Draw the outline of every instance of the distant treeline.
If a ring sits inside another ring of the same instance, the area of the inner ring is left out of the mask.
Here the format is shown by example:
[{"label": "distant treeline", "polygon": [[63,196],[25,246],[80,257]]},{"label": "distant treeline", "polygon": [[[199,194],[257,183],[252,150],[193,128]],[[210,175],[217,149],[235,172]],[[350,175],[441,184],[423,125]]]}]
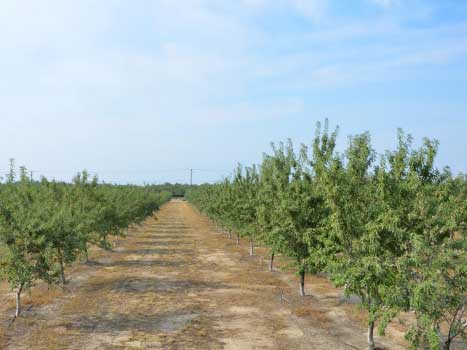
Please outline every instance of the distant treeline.
[{"label": "distant treeline", "polygon": [[185,196],[185,192],[190,188],[190,185],[177,183],[173,184],[169,183],[163,183],[165,184],[155,185],[151,185],[155,188],[161,191],[165,191],[171,193],[172,197],[183,197]]}]

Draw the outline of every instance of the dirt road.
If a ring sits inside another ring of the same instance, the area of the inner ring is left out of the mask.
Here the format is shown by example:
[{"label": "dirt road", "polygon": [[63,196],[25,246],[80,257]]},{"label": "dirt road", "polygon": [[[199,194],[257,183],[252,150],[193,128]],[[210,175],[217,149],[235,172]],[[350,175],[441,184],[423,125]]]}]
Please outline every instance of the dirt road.
[{"label": "dirt road", "polygon": [[[358,319],[349,318],[350,305],[342,300],[339,290],[331,289],[324,279],[314,278],[306,285],[309,296],[302,299],[297,296],[296,277],[292,274],[267,271],[266,251],[258,248],[256,257],[249,257],[246,243],[240,247],[215,230],[214,226],[186,202],[172,201],[163,207],[155,219],[148,219],[145,224],[120,241],[113,252],[96,252],[88,264],[79,264],[71,270],[68,291],[46,290],[44,286],[37,288],[24,314],[13,326],[5,327],[6,319],[2,319],[3,349],[218,349],[235,350],[258,349],[365,349],[365,328]],[[385,349],[397,349],[402,348],[384,339]],[[9,315],[13,305],[7,304],[1,312]],[[2,293],[4,300],[12,300],[12,296]],[[378,345],[384,346],[379,338]]]}]

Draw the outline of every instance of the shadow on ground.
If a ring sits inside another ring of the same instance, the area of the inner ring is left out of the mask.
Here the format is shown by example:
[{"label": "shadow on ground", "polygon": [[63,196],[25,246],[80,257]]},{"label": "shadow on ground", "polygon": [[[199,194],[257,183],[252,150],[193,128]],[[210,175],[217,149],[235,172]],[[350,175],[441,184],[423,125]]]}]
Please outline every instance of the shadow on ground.
[{"label": "shadow on ground", "polygon": [[186,292],[201,291],[217,289],[224,289],[231,288],[227,285],[222,283],[205,282],[197,280],[178,280],[154,278],[126,277],[121,277],[121,278],[110,280],[103,280],[89,284],[89,286],[86,286],[86,291],[110,290],[119,293],[145,293],[152,292],[156,293],[167,292],[177,292],[175,291]]},{"label": "shadow on ground", "polygon": [[178,240],[183,239],[191,239],[196,238],[196,236],[185,234],[168,234],[170,235],[162,234],[157,234],[157,233],[148,237],[148,239],[159,239],[163,240],[178,239]]},{"label": "shadow on ground", "polygon": [[119,260],[115,261],[88,261],[86,264],[90,266],[111,267],[178,267],[183,265],[187,263],[182,261],[166,260]]},{"label": "shadow on ground", "polygon": [[143,248],[141,249],[135,249],[125,250],[124,252],[128,254],[141,255],[162,254],[160,255],[181,254],[187,254],[192,252],[192,250],[188,249],[179,249],[157,248],[149,248],[147,249]]},{"label": "shadow on ground", "polygon": [[177,310],[177,311],[169,313],[147,315],[141,314],[110,314],[88,315],[83,315],[64,325],[67,330],[77,330],[90,333],[108,333],[118,331],[118,332],[130,330],[133,331],[140,331],[148,333],[171,332],[178,331],[198,315],[190,311]]},{"label": "shadow on ground", "polygon": [[[172,241],[164,240],[146,240],[144,241],[139,241],[132,243],[135,244],[143,245],[160,246],[167,246],[186,245],[193,245],[193,242],[190,242],[178,240],[170,240]],[[158,237],[153,237],[156,238]]]}]

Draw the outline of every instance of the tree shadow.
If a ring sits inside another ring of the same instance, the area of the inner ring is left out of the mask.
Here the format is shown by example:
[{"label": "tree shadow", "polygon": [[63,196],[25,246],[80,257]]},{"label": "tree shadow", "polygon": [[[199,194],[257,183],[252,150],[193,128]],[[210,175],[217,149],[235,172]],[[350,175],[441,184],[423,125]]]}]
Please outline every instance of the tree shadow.
[{"label": "tree shadow", "polygon": [[133,243],[136,244],[147,245],[160,246],[167,246],[186,245],[193,245],[193,242],[188,241],[176,240],[148,240],[144,241],[137,241]]},{"label": "tree shadow", "polygon": [[67,330],[77,330],[90,333],[108,333],[118,331],[125,331],[130,330],[139,331],[147,333],[171,332],[175,332],[183,327],[198,316],[197,314],[189,311],[178,310],[174,312],[148,315],[140,314],[109,314],[83,315],[64,325]]},{"label": "tree shadow", "polygon": [[151,233],[158,232],[190,232],[194,230],[191,228],[181,228],[163,227],[158,227],[156,228],[145,229],[145,232],[153,232]]},{"label": "tree shadow", "polygon": [[198,292],[216,289],[227,289],[231,287],[222,283],[207,282],[194,280],[185,280],[169,279],[150,277],[118,277],[120,278],[109,280],[102,280],[91,283],[85,287],[87,291],[92,292],[103,290],[119,293],[143,293],[153,293],[176,292],[180,292],[184,293],[189,292]]},{"label": "tree shadow", "polygon": [[147,255],[158,254],[162,255],[179,254],[187,254],[191,252],[192,252],[192,250],[186,249],[181,249],[173,248],[175,249],[163,248],[143,248],[141,249],[136,249],[124,250],[124,252],[128,254],[143,255]]},{"label": "tree shadow", "polygon": [[339,306],[343,304],[359,305],[362,302],[360,297],[356,295],[352,294],[348,296],[346,296],[342,294],[342,295],[339,296],[338,306],[339,304]]},{"label": "tree shadow", "polygon": [[164,225],[154,225],[156,226],[152,226],[147,230],[151,231],[154,230],[158,231],[156,230],[181,230],[183,231],[188,230],[192,230],[192,227],[188,226],[182,226]]},{"label": "tree shadow", "polygon": [[182,261],[164,260],[117,260],[115,261],[88,261],[87,265],[91,266],[110,267],[178,267],[187,263]]},{"label": "tree shadow", "polygon": [[156,234],[150,237],[155,237],[158,239],[166,240],[167,239],[191,239],[195,237],[196,236],[184,234],[178,234],[168,235],[164,234],[158,235],[160,234]]}]

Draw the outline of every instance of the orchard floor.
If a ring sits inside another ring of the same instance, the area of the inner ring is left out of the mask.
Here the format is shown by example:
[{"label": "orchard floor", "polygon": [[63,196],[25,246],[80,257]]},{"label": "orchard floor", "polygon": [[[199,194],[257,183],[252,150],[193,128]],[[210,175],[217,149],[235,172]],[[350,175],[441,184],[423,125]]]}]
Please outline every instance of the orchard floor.
[{"label": "orchard floor", "polygon": [[[357,308],[354,301],[343,298],[340,290],[332,288],[324,278],[307,276],[307,297],[298,297],[297,278],[293,273],[280,271],[271,272],[267,270],[267,250],[259,247],[254,257],[249,256],[247,242],[242,241],[240,246],[217,231],[213,225],[190,205],[182,201],[170,201],[152,218],[120,240],[113,251],[94,250],[89,263],[79,263],[69,270],[69,283],[65,292],[58,288],[49,289],[41,284],[34,288],[31,296],[26,296],[24,314],[9,327],[7,322],[14,310],[14,298],[5,285],[0,286],[0,349],[28,349],[217,349],[236,350],[259,349],[366,349],[366,340],[364,316]],[[401,334],[395,326],[387,337],[376,339],[379,349],[403,349],[404,345],[399,340]],[[278,266],[285,266],[287,262],[278,258]]]}]

